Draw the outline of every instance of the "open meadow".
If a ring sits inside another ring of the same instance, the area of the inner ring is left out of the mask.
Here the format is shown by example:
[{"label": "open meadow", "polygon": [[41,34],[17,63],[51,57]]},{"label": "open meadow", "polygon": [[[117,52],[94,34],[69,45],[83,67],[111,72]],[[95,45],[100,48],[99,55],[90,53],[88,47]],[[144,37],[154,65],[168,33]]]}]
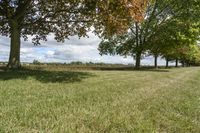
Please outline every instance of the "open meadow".
[{"label": "open meadow", "polygon": [[0,132],[79,132],[84,133],[95,132],[146,132],[151,133],[168,132],[185,133],[191,132],[196,133],[200,132],[200,68],[196,67],[187,68],[155,69],[150,69],[138,71],[132,70],[74,70],[63,68],[53,67],[51,68],[39,67],[37,68],[25,68],[19,71],[8,71],[0,70]]}]

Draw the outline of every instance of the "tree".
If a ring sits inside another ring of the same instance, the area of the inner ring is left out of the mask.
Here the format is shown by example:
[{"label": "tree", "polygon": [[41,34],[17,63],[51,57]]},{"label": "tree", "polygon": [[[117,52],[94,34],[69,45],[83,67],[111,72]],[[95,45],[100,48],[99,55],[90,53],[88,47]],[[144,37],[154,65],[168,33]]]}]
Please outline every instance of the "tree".
[{"label": "tree", "polygon": [[8,66],[10,68],[20,68],[20,38],[22,37],[26,40],[28,39],[28,35],[34,36],[33,43],[38,46],[40,40],[46,40],[46,36],[50,33],[54,33],[56,41],[62,41],[70,36],[77,35],[80,37],[85,36],[92,26],[96,28],[95,32],[102,36],[113,34],[119,31],[121,32],[125,30],[128,24],[127,20],[136,15],[135,14],[140,11],[141,6],[135,5],[135,1],[136,2],[141,0],[109,0],[107,1],[95,0],[35,0],[0,0],[0,35],[9,36],[11,40],[10,49],[10,54]]},{"label": "tree", "polygon": [[156,37],[151,37],[151,39],[149,39],[147,49],[148,49],[148,53],[149,55],[153,55],[154,57],[154,67],[157,68],[158,66],[158,58],[161,54],[161,50],[163,49],[163,46],[161,42],[159,41],[161,41],[159,37],[160,36],[154,36]]},{"label": "tree", "polygon": [[40,40],[46,40],[46,36],[50,33],[55,33],[55,40],[62,41],[66,37],[70,35],[76,34],[80,35],[85,35],[85,27],[87,27],[86,23],[82,23],[80,22],[89,20],[81,14],[77,13],[81,11],[86,11],[86,9],[82,9],[83,7],[78,5],[80,2],[65,1],[61,1],[55,0],[56,1],[48,0],[44,1],[40,0],[0,0],[0,31],[1,35],[9,36],[11,38],[10,55],[8,66],[10,68],[16,68],[20,67],[20,38],[22,37],[26,40],[28,39],[28,35],[34,36],[33,42],[36,46]]},{"label": "tree", "polygon": [[128,33],[123,35],[117,36],[113,36],[105,40],[101,41],[101,42],[98,49],[100,53],[100,55],[118,55],[126,57],[129,56],[133,57],[134,60],[136,60],[135,67],[137,70],[140,66],[140,62],[142,53],[144,52],[143,47],[143,45],[141,45],[138,43],[136,43],[136,39],[132,32],[130,32]]},{"label": "tree", "polygon": [[[151,48],[157,47],[159,48],[159,52],[161,56],[165,58],[167,63],[166,62],[166,67],[168,67],[168,61],[171,60],[175,60],[176,64],[175,66],[178,67],[178,63],[181,59],[184,65],[185,55],[189,54],[192,58],[194,52],[190,52],[194,50],[194,49],[198,49],[196,48],[197,44],[197,40],[199,40],[199,30],[198,28],[194,28],[198,25],[195,23],[191,24],[191,25],[186,28],[185,29],[185,24],[179,20],[174,19],[172,22],[172,20],[161,27],[159,29],[156,36],[160,39],[157,40],[158,43],[154,43],[153,47]],[[154,49],[152,49],[153,51],[154,53]],[[154,38],[156,37],[151,37]]]},{"label": "tree", "polygon": [[[113,55],[113,51],[109,50],[116,48],[115,52],[114,53],[117,54],[125,56],[132,56],[136,60],[135,65],[136,69],[140,68],[140,63],[142,54],[146,51],[148,47],[152,47],[150,45],[150,41],[152,41],[152,36],[156,33],[157,27],[158,27],[164,23],[170,15],[172,15],[171,11],[168,6],[169,2],[168,1],[164,2],[161,0],[152,0],[147,3],[146,11],[143,14],[143,18],[145,18],[141,21],[131,20],[131,23],[129,27],[129,31],[122,36],[113,36],[109,38],[104,39],[100,44],[99,48],[100,52],[100,54],[109,54],[107,53],[112,52]],[[110,43],[110,47],[104,45],[109,45]],[[120,47],[120,50],[116,50],[119,49]]]},{"label": "tree", "polygon": [[[124,56],[130,56],[134,57],[136,61],[135,66],[138,69],[140,66],[140,62],[142,54],[148,52],[154,55],[155,59],[155,67],[157,67],[157,56],[161,55],[166,58],[167,62],[166,64],[168,67],[168,61],[174,59],[175,55],[175,48],[177,51],[177,45],[184,45],[190,43],[186,40],[191,40],[196,41],[199,34],[193,33],[188,30],[193,29],[197,29],[199,24],[197,24],[199,19],[198,18],[199,11],[197,6],[198,2],[194,0],[188,1],[176,0],[178,1],[170,0],[150,0],[147,5],[145,12],[143,13],[143,17],[142,21],[135,21],[134,19],[130,21],[129,31],[119,36],[115,35],[104,39],[100,44],[99,48],[100,54],[112,54],[110,55],[118,54]],[[186,38],[179,38],[184,36]],[[178,61],[178,57],[176,60]]]},{"label": "tree", "polygon": [[[171,0],[167,0],[166,2],[170,6],[166,6],[168,11],[163,14],[161,14],[161,18],[159,22],[161,24],[157,24],[154,28],[153,26],[150,31],[154,31],[153,32],[150,36],[148,42],[148,49],[150,53],[151,54],[155,56],[155,66],[157,66],[157,55],[160,55],[166,58],[166,65],[168,68],[168,61],[171,60],[175,60],[176,62],[176,66],[178,66],[178,61],[180,57],[179,49],[183,47],[188,47],[188,45],[195,44],[196,42],[199,38],[199,16],[199,8],[198,4],[200,4],[199,1],[191,0],[192,1],[179,0],[175,1]],[[162,16],[167,16],[166,19],[161,19],[164,17]],[[162,3],[161,6],[159,3],[158,7],[162,7]]]}]

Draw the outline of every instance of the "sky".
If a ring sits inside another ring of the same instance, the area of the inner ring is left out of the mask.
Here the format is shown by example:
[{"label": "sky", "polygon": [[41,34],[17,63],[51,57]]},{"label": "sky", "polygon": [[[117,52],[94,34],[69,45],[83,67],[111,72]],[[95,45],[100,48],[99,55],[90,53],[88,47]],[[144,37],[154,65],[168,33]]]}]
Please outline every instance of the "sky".
[{"label": "sky", "polygon": [[[68,63],[73,61],[92,62],[116,63],[125,64],[132,64],[134,63],[132,58],[130,57],[125,58],[120,56],[101,56],[99,55],[99,51],[97,49],[99,44],[101,40],[96,36],[92,33],[88,33],[89,37],[81,38],[79,40],[79,38],[75,36],[70,38],[63,43],[58,43],[58,42],[54,40],[54,36],[53,35],[49,35],[46,42],[41,42],[41,45],[37,46],[34,46],[31,42],[31,38],[27,41],[23,41],[23,38],[21,41],[21,62],[28,62],[30,63],[34,61],[32,60],[37,60],[40,62],[51,62]],[[0,61],[8,61],[9,56],[10,44],[10,39],[6,37],[0,36]],[[153,58],[151,57],[146,57],[146,58],[142,60],[142,65],[153,65]],[[165,65],[165,61],[161,59],[160,58],[158,62],[159,64],[160,65]]]}]

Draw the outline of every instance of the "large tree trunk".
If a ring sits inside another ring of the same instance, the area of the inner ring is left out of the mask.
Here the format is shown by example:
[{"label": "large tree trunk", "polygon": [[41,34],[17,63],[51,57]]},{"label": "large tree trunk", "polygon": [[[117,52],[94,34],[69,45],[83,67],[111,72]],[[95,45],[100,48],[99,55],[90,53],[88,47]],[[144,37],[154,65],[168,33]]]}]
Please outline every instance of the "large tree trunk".
[{"label": "large tree trunk", "polygon": [[140,43],[139,40],[140,42],[139,37],[139,27],[138,22],[135,23],[136,29],[136,58],[135,69],[139,69],[140,67],[141,57],[141,53],[139,49],[140,49],[140,45],[139,47]]},{"label": "large tree trunk", "polygon": [[7,67],[10,69],[18,69],[20,66],[20,29],[18,23],[13,21],[10,25],[12,26],[10,26],[11,28],[11,34],[10,39],[11,37],[10,48],[10,54],[9,61]]},{"label": "large tree trunk", "polygon": [[166,68],[170,67],[169,66],[169,60],[170,59],[166,58]]},{"label": "large tree trunk", "polygon": [[137,52],[136,55],[136,61],[135,65],[136,63],[135,68],[138,69],[139,69],[141,64],[141,52]]},{"label": "large tree trunk", "polygon": [[157,62],[158,56],[156,54],[154,57],[154,67],[157,68],[158,68]]},{"label": "large tree trunk", "polygon": [[178,67],[178,59],[176,59],[176,62],[175,67]]}]

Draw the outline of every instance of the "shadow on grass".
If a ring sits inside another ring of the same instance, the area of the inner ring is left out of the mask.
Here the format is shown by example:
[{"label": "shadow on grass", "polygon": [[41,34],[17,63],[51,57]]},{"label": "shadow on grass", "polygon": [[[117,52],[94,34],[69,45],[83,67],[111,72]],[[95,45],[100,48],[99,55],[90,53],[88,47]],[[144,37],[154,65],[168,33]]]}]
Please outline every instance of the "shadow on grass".
[{"label": "shadow on grass", "polygon": [[25,80],[30,77],[31,77],[43,83],[67,83],[80,82],[84,79],[94,76],[94,74],[88,72],[84,72],[66,71],[54,71],[40,70],[26,69],[24,68],[16,71],[12,71],[8,70],[8,71],[3,68],[0,68],[0,80],[7,80],[18,79]]},{"label": "shadow on grass", "polygon": [[153,67],[141,67],[140,69],[136,69],[133,67],[100,67],[99,70],[108,71],[117,71],[115,70],[120,71],[143,71],[158,72],[169,72],[169,70],[162,68],[157,68],[157,69]]}]

